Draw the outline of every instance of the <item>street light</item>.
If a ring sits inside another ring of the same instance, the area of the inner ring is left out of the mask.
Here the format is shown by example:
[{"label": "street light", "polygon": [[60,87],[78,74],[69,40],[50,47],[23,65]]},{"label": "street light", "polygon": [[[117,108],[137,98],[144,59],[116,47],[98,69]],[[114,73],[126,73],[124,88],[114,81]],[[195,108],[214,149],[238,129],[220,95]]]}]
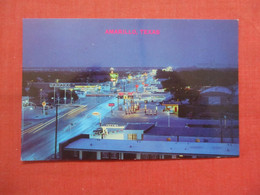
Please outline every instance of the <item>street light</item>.
[{"label": "street light", "polygon": [[42,97],[43,93],[42,95],[42,89],[40,89],[40,103],[42,103]]},{"label": "street light", "polygon": [[100,128],[102,123],[101,122],[101,113],[97,112],[93,112],[92,115],[97,116],[99,116],[100,122],[99,121],[100,126]]},{"label": "street light", "polygon": [[65,86],[65,90],[64,99],[66,105],[66,98],[67,100],[66,96],[66,92],[67,88]]},{"label": "street light", "polygon": [[[55,97],[55,85],[54,88],[54,106],[56,104]],[[60,82],[59,81],[59,79],[56,79],[56,83]]]},{"label": "street light", "polygon": [[72,93],[73,89],[72,88],[70,89],[71,93],[71,103],[72,105],[72,101],[73,97],[72,99]]}]

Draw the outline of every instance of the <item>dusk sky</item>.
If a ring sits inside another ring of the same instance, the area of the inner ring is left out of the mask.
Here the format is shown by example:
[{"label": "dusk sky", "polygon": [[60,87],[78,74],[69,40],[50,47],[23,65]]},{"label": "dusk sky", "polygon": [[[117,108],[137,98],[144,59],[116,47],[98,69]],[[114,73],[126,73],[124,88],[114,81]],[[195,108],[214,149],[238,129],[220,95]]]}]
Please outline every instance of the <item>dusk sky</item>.
[{"label": "dusk sky", "polygon": [[[121,19],[23,19],[23,67],[64,67],[121,67],[138,66],[163,67],[170,66],[177,68],[195,66],[203,68],[207,67],[216,68],[221,68],[225,67],[234,68],[238,68],[238,21],[234,20],[173,20]],[[115,29],[136,30],[138,34],[106,34],[106,29]],[[141,34],[140,29],[160,30],[160,34]]]}]

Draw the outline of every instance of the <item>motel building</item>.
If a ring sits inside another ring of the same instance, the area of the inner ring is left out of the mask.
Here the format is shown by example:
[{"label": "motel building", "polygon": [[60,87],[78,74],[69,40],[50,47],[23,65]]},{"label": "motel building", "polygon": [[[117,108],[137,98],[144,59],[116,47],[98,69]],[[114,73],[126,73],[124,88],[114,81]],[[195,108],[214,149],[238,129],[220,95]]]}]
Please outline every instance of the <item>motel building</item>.
[{"label": "motel building", "polygon": [[189,100],[185,100],[181,102],[180,101],[176,101],[170,100],[172,101],[165,101],[162,103],[162,107],[163,106],[165,107],[163,111],[165,112],[169,112],[170,114],[174,114],[178,116],[179,114],[179,106],[182,105],[187,104],[185,105],[189,104]]},{"label": "motel building", "polygon": [[234,157],[239,155],[238,134],[238,129],[228,127],[224,130],[222,129],[208,128],[202,129],[196,128],[174,129],[170,127],[158,127],[151,123],[130,123],[125,126],[123,130],[121,126],[117,129],[107,127],[104,135],[96,136],[85,134],[79,135],[64,142],[59,144],[59,151],[60,159],[65,160],[129,160],[162,159],[200,158],[209,157]]}]

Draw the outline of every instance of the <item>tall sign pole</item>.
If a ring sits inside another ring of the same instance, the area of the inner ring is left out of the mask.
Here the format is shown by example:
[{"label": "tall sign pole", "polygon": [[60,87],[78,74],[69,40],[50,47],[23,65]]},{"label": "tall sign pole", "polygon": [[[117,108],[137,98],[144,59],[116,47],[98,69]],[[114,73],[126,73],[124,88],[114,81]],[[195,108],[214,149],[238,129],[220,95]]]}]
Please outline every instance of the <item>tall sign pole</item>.
[{"label": "tall sign pole", "polygon": [[112,107],[116,105],[113,103],[109,103],[108,106],[111,107],[111,115],[113,113],[112,108]]},{"label": "tall sign pole", "polygon": [[65,88],[64,101],[66,105],[66,98],[67,100],[66,95],[66,88],[67,90],[66,86]]},{"label": "tall sign pole", "polygon": [[72,103],[72,93],[73,89],[70,89],[71,93],[71,105]]},{"label": "tall sign pole", "polygon": [[54,88],[54,105],[56,105],[55,96],[55,85]]},{"label": "tall sign pole", "polygon": [[43,115],[45,115],[45,110],[46,102],[44,100],[42,103],[43,111]]},{"label": "tall sign pole", "polygon": [[55,92],[56,88],[65,88],[65,99],[66,97],[66,89],[71,87],[71,84],[69,83],[58,83],[58,81],[55,83],[51,83],[50,82],[49,87],[53,87],[54,88],[54,103],[56,106],[56,101],[55,100],[56,100],[55,96]]},{"label": "tall sign pole", "polygon": [[102,126],[101,117],[101,113],[97,112],[93,112],[92,115],[99,116],[99,122],[100,128]]}]

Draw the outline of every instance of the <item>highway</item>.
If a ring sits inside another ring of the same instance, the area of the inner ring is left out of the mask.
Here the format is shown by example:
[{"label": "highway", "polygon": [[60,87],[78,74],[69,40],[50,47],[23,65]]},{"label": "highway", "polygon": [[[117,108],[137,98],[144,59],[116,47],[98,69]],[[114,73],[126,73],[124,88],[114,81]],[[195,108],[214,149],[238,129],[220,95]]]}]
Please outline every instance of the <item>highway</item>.
[{"label": "highway", "polygon": [[[85,98],[85,100],[81,100],[81,105],[77,107],[73,107],[68,111],[59,115],[58,118],[58,132],[57,137],[58,143],[65,141],[70,138],[82,133],[90,133],[99,126],[99,117],[91,114],[94,112],[101,112],[101,118],[105,118],[106,114],[110,112],[110,107],[108,107],[108,103],[115,103],[116,106],[117,98],[113,97],[108,98],[98,97],[102,99],[102,103],[94,102],[93,100],[89,106],[84,105],[85,101],[94,98]],[[22,131],[22,160],[28,161],[35,160],[44,160],[54,154],[55,138],[56,117],[52,117],[52,118],[45,121],[37,124]]]},{"label": "highway", "polygon": [[[104,123],[122,123],[126,124],[128,122],[145,122],[154,123],[158,126],[168,126],[181,128],[185,128],[186,124],[219,124],[219,120],[194,120],[183,118],[179,118],[175,115],[169,116],[167,113],[163,112],[163,106],[156,106],[156,104],[149,101],[147,105],[147,110],[155,112],[156,107],[158,108],[158,115],[145,115],[144,110],[144,100],[154,95],[152,94],[144,93],[144,88],[140,81],[134,81],[126,84],[125,88],[126,93],[136,91],[135,85],[139,83],[138,93],[147,95],[143,96],[141,102],[138,97],[135,101],[142,103],[140,110],[133,114],[125,115],[125,111],[119,111],[117,106],[118,100],[115,93],[113,96],[95,96],[81,97],[75,104],[59,105],[57,142],[57,153],[60,143],[80,134],[92,134],[92,131],[99,127],[100,117],[103,124]],[[36,161],[49,160],[54,158],[55,144],[55,131],[56,123],[55,108],[53,108],[49,117],[25,120],[27,124],[22,131],[22,161]],[[111,112],[111,107],[108,106],[109,103],[114,103],[113,114]],[[146,83],[151,84],[152,78],[148,76]],[[100,116],[96,116],[91,113],[98,112]],[[233,124],[238,126],[238,121],[234,121]],[[120,105],[122,105],[123,100],[120,100]]]},{"label": "highway", "polygon": [[[116,95],[109,97],[88,97],[80,98],[77,102],[78,106],[72,105],[70,108],[70,105],[60,105],[59,108],[60,110],[66,106],[66,111],[58,112],[58,122],[57,145],[57,153],[58,149],[59,143],[67,140],[77,135],[84,133],[90,133],[99,126],[99,116],[92,115],[93,112],[97,112],[101,113],[101,120],[105,118],[108,114],[110,116],[111,109],[108,105],[109,103],[113,103],[116,105],[112,108],[117,110],[117,100]],[[56,120],[56,116],[52,115],[52,117],[37,119],[27,120],[27,123],[33,124],[22,130],[22,161],[40,161],[53,158],[55,149],[55,136]],[[126,84],[126,91],[131,92],[135,91],[135,83]],[[52,111],[53,113],[55,108],[54,107]]]}]

